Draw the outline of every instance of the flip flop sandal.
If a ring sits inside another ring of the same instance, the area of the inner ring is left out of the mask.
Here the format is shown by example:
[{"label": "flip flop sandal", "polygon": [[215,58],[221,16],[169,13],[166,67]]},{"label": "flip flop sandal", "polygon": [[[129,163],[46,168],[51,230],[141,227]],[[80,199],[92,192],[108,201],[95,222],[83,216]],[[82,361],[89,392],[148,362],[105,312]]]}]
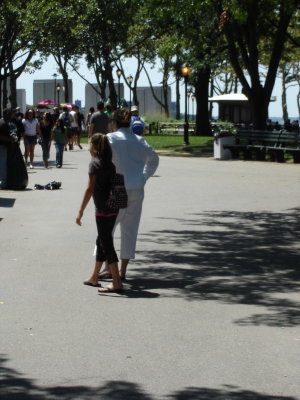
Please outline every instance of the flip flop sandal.
[{"label": "flip flop sandal", "polygon": [[124,289],[123,288],[121,289],[115,289],[107,287],[103,287],[103,288],[98,289],[98,293],[102,294],[109,293],[117,293],[119,294],[124,293]]},{"label": "flip flop sandal", "polygon": [[101,287],[101,284],[96,284],[96,285],[91,282],[87,281],[84,281],[83,284],[88,286],[97,287]]},{"label": "flip flop sandal", "polygon": [[98,278],[101,280],[103,280],[112,279],[112,275],[109,273],[102,273],[104,274],[99,274]]}]

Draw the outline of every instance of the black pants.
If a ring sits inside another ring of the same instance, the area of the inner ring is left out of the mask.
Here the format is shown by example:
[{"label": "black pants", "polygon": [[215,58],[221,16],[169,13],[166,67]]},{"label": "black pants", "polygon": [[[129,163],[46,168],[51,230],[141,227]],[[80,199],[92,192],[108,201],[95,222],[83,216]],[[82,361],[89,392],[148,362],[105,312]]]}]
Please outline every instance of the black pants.
[{"label": "black pants", "polygon": [[118,262],[118,258],[114,247],[113,238],[112,232],[116,221],[117,215],[112,216],[96,216],[96,220],[98,235],[96,242],[97,247],[96,260],[98,262],[108,261],[108,264]]}]

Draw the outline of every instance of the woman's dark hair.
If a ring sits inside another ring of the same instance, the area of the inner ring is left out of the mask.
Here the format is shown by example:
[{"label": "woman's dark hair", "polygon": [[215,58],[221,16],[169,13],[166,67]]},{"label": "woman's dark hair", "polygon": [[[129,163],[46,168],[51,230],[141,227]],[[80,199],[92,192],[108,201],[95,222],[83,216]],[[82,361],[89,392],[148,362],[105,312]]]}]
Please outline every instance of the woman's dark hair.
[{"label": "woman's dark hair", "polygon": [[90,113],[94,113],[95,112],[95,108],[94,107],[90,107],[89,111]]},{"label": "woman's dark hair", "polygon": [[65,132],[65,128],[63,122],[63,120],[59,118],[58,118],[56,122],[57,123],[59,124],[59,128],[60,128],[62,132]]},{"label": "woman's dark hair", "polygon": [[44,120],[48,122],[51,127],[53,126],[53,120],[51,114],[49,112],[45,112],[43,116],[44,119],[46,119]]},{"label": "woman's dark hair", "polygon": [[24,119],[27,119],[25,120],[29,119],[29,114],[31,113],[33,115],[33,119],[35,119],[35,111],[30,109],[31,110],[26,110],[25,114]]},{"label": "woman's dark hair", "polygon": [[118,109],[113,112],[112,115],[111,119],[116,122],[118,128],[125,127],[129,127],[131,123],[131,112],[128,110],[124,108],[120,108],[122,109]]},{"label": "woman's dark hair", "polygon": [[107,164],[112,162],[112,149],[108,139],[106,135],[100,133],[97,133],[93,134],[90,140],[94,147],[97,152],[97,157],[102,160],[104,164]]}]

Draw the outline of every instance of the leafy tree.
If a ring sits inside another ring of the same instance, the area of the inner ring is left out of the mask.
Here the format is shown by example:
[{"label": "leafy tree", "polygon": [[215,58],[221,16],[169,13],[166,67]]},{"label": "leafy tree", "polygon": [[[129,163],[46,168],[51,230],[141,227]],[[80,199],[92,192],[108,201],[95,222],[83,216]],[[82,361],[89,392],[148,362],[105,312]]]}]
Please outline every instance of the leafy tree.
[{"label": "leafy tree", "polygon": [[217,29],[218,20],[215,11],[214,2],[205,1],[199,2],[191,0],[187,1],[179,0],[150,0],[144,2],[139,11],[140,18],[152,33],[151,39],[158,40],[164,37],[167,42],[168,35],[172,32],[171,36],[175,36],[180,46],[180,51],[170,49],[168,54],[176,66],[176,77],[178,77],[178,60],[189,63],[192,68],[192,73],[190,77],[190,83],[195,87],[195,94],[197,101],[196,126],[197,134],[204,135],[209,134],[210,130],[208,107],[208,92],[210,73],[211,67],[221,55],[219,44],[219,39],[220,35]]},{"label": "leafy tree", "polygon": [[300,55],[299,51],[300,43],[300,31],[299,22],[300,12],[298,9],[294,14],[289,27],[287,34],[288,39],[284,49],[282,58],[280,62],[279,68],[279,72],[282,83],[282,93],[281,97],[282,103],[283,119],[286,123],[289,117],[288,113],[287,100],[287,91],[290,87],[294,86],[298,86],[298,91],[296,101],[298,106],[299,116],[300,114],[300,78],[299,74],[300,64]]},{"label": "leafy tree", "polygon": [[70,98],[68,80],[68,66],[71,61],[76,67],[76,62],[80,55],[80,47],[75,35],[79,17],[86,10],[86,2],[81,0],[69,0],[67,3],[63,0],[39,0],[37,1],[31,1],[28,7],[28,11],[26,21],[26,29],[27,35],[31,37],[35,42],[38,49],[45,57],[52,55],[57,63],[58,71],[63,76],[65,102],[69,102]]},{"label": "leafy tree", "polygon": [[[265,127],[268,115],[268,108],[284,46],[287,40],[287,31],[294,12],[299,4],[299,0],[242,0],[238,1],[234,0],[224,0],[219,2],[217,7],[220,15],[220,20],[219,29],[225,36],[228,47],[228,53],[230,61],[243,88],[243,91],[248,98],[252,111],[254,127],[258,129],[264,129]],[[266,65],[267,70],[264,82],[260,73],[260,64],[262,61]]]},{"label": "leafy tree", "polygon": [[[11,1],[3,0],[0,4],[0,93],[3,93],[2,102],[0,98],[0,109],[7,107],[8,99],[10,102],[12,107],[16,107],[17,103],[16,86],[16,80],[23,72],[35,53],[35,48],[33,42],[32,44],[24,31],[25,22],[27,13],[27,8],[31,1],[19,0]],[[9,77],[10,93],[10,98],[9,100],[7,94],[8,89],[7,81]]]},{"label": "leafy tree", "polygon": [[114,109],[117,105],[117,95],[114,84],[113,68],[121,53],[121,49],[126,47],[127,33],[134,14],[135,1],[123,0],[117,0],[113,1],[107,0],[87,0],[85,13],[81,15],[80,24],[76,33],[77,38],[81,44],[81,52],[85,55],[88,67],[94,71],[96,81],[98,85],[100,98],[106,98],[106,88],[108,85],[110,101]]}]

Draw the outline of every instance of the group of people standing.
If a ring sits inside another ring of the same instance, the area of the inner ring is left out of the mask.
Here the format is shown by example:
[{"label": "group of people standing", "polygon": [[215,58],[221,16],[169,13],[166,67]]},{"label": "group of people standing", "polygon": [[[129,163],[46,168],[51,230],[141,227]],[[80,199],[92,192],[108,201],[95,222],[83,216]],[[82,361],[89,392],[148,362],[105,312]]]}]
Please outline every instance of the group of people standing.
[{"label": "group of people standing", "polygon": [[[61,168],[63,164],[63,152],[69,148],[69,150],[73,150],[73,146],[76,145],[81,149],[80,138],[84,118],[77,105],[73,105],[71,111],[69,111],[68,107],[64,107],[62,112],[60,113],[58,108],[54,107],[53,114],[49,112],[45,112],[41,119],[36,118],[34,110],[27,110],[23,119],[22,122],[24,126],[24,138],[25,152],[24,156],[27,167],[33,168],[34,152],[35,146],[38,142],[42,147],[44,167],[48,169],[48,163],[51,145],[54,140],[56,151],[56,167]],[[28,155],[30,160],[28,166]]]},{"label": "group of people standing", "polygon": [[[131,111],[124,109],[118,109],[112,113],[110,118],[103,112],[103,103],[99,102],[97,107],[98,111],[91,116],[89,129],[91,161],[89,165],[89,173],[88,184],[81,203],[76,220],[77,225],[81,225],[81,220],[85,209],[92,196],[97,210],[95,212],[98,235],[96,242],[96,261],[91,275],[83,284],[98,288],[99,293],[123,292],[123,282],[126,278],[127,267],[130,260],[135,258],[136,244],[144,197],[144,187],[146,182],[155,172],[158,166],[159,158],[157,154],[142,137],[144,130],[136,135],[133,130],[134,116],[138,111],[137,107]],[[116,173],[123,174],[128,197],[128,203],[126,208],[118,210],[110,208],[108,201],[112,190],[112,184]],[[120,253],[121,263],[118,267],[119,261],[114,246],[113,236],[115,228],[120,223],[121,241]],[[112,277],[112,284],[106,287],[102,287],[99,281]]]},{"label": "group of people standing", "polygon": [[31,109],[26,110],[25,115],[21,112],[19,107],[15,109],[7,109],[3,110],[3,117],[0,121],[0,188],[5,189],[7,185],[8,165],[7,159],[9,144],[17,140],[19,146],[22,138],[24,142],[24,159],[26,167],[31,169],[34,168],[34,164],[35,148],[38,143],[42,148],[44,168],[48,168],[49,164],[50,147],[54,141],[56,152],[56,167],[61,168],[63,164],[63,154],[67,149],[72,150],[76,144],[82,150],[80,142],[81,133],[84,128],[84,116],[80,111],[78,106],[74,104],[70,112],[67,106],[60,112],[59,108],[55,107],[52,113],[46,112],[41,115],[39,111]]}]

